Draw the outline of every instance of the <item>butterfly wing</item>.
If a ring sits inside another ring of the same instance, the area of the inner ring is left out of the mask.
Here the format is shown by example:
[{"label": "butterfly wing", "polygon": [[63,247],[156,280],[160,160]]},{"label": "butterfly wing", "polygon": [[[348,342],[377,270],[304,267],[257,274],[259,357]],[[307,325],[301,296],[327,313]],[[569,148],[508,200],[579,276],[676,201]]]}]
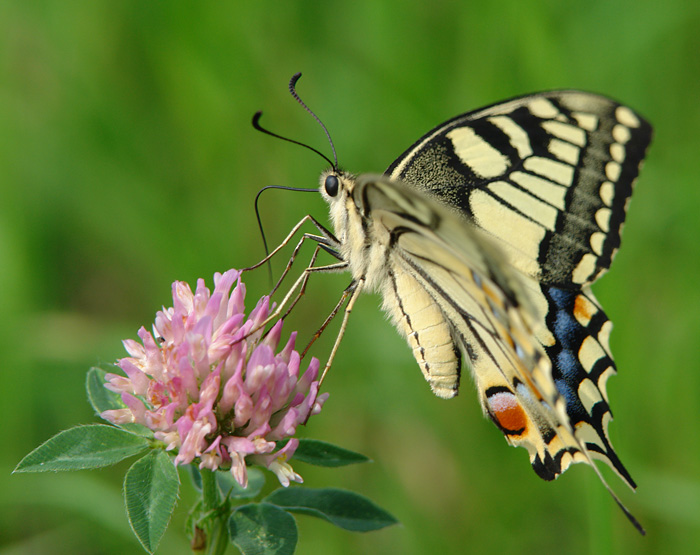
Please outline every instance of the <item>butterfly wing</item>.
[{"label": "butterfly wing", "polygon": [[[651,137],[651,125],[630,109],[604,97],[575,91],[557,91],[521,97],[454,118],[422,137],[389,167],[386,174],[442,202],[448,209],[483,229],[502,247],[510,264],[530,278],[524,282],[542,325],[534,327],[551,363],[550,377],[534,376],[532,381],[543,390],[550,379],[564,402],[569,429],[574,430],[578,440],[546,448],[552,462],[546,472],[532,460],[538,475],[550,480],[567,468],[576,443],[583,444],[590,456],[606,461],[631,487],[636,486],[611,446],[606,429],[612,417],[606,394],[606,379],[616,371],[608,343],[611,325],[588,286],[608,268],[620,243],[620,233],[632,187]],[[482,366],[476,373],[487,372]]]},{"label": "butterfly wing", "polygon": [[424,136],[394,162],[385,173],[439,199],[492,235],[507,252],[512,264],[542,282],[568,287],[593,282],[609,265],[620,243],[620,234],[633,184],[651,137],[651,128],[645,120],[628,108],[601,96],[575,91],[559,91],[521,97],[454,118]]},{"label": "butterfly wing", "polygon": [[[386,309],[393,318],[398,329],[405,335],[424,374],[436,394],[442,397],[453,397],[458,389],[461,351],[466,356],[479,392],[483,410],[497,424],[511,444],[527,448],[534,468],[543,478],[552,479],[575,460],[589,459],[570,429],[563,399],[552,379],[550,362],[534,334],[536,308],[530,304],[523,277],[509,266],[501,250],[483,233],[436,202],[407,188],[403,184],[378,176],[360,176],[352,189],[352,199],[363,220],[363,231],[372,250],[380,250],[386,270],[381,287]],[[368,253],[367,260],[376,256]]]}]

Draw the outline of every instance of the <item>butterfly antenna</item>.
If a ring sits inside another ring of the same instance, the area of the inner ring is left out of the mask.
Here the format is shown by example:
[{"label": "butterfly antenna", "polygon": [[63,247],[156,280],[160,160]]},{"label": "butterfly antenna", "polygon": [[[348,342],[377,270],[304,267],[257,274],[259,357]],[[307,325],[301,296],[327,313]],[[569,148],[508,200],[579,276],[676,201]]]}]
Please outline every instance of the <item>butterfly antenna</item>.
[{"label": "butterfly antenna", "polygon": [[[260,121],[262,115],[262,111],[257,111],[252,118],[252,124],[255,129],[265,134],[303,147],[319,155],[330,165],[336,170],[338,170],[338,162],[335,147],[330,135],[326,127],[320,119],[301,99],[296,91],[295,86],[301,75],[299,71],[290,79],[289,88],[291,94],[307,112],[311,114],[325,132],[332,150],[334,160],[332,161],[323,153],[307,144],[283,136],[273,132],[261,126]],[[262,192],[268,189],[274,189],[289,190],[305,192],[318,192],[317,188],[310,189],[279,186],[272,185],[264,187],[257,193],[254,203],[256,216],[265,251],[266,258],[269,254],[269,251],[260,215],[258,202]],[[267,262],[270,280],[272,281],[272,274],[271,261]]]},{"label": "butterfly antenna", "polygon": [[330,144],[333,153],[334,161],[332,165],[335,170],[338,170],[338,161],[336,152],[333,141],[327,128],[320,119],[301,99],[296,91],[296,85],[302,74],[298,72],[292,76],[289,85],[289,90],[291,94],[297,101],[318,123],[324,131]]},{"label": "butterfly antenna", "polygon": [[265,134],[303,147],[316,153],[329,163],[332,167],[336,168],[337,164],[335,164],[325,155],[318,150],[304,143],[280,135],[270,131],[262,127],[259,122],[262,115],[262,111],[258,111],[253,115],[252,124],[255,129]]},{"label": "butterfly antenna", "polygon": [[[298,188],[274,185],[266,186],[259,190],[255,198],[254,205],[257,222],[263,243],[265,252],[265,257],[269,256],[269,250],[264,231],[259,209],[259,199],[262,193],[266,190],[271,189],[290,190],[300,192],[318,192],[318,188]],[[271,261],[268,260],[267,264],[269,277],[271,284],[273,279]]]}]

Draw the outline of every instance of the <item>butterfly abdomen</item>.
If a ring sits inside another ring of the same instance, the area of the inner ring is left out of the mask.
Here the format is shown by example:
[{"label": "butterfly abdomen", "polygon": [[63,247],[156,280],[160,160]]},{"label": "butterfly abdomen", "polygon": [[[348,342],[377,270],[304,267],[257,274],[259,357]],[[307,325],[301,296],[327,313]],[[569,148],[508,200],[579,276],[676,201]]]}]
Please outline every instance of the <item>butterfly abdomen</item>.
[{"label": "butterfly abdomen", "polygon": [[425,378],[436,395],[443,398],[453,398],[458,392],[461,364],[461,355],[452,338],[451,328],[440,307],[416,279],[406,272],[389,272],[388,277],[382,288],[384,309],[391,317],[400,333],[406,338]]}]

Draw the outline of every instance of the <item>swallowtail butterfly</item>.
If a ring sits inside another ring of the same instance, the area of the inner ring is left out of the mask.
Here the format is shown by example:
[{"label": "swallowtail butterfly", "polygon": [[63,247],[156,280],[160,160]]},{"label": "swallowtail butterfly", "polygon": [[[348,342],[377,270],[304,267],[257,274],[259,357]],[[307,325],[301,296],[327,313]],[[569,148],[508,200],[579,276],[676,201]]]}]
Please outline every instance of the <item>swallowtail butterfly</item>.
[{"label": "swallowtail butterfly", "polygon": [[[616,371],[608,342],[611,324],[591,291],[591,284],[608,269],[617,250],[630,195],[652,134],[650,124],[629,108],[596,94],[564,90],[527,95],[455,117],[427,133],[392,163],[383,175],[350,175],[335,165],[320,176],[320,191],[329,205],[335,235],[323,230],[325,244],[336,251],[342,267],[353,273],[352,298],[365,288],[381,291],[384,308],[405,337],[434,394],[447,399],[457,394],[463,356],[476,384],[483,409],[513,445],[526,447],[536,474],[551,481],[575,462],[590,463],[623,511],[643,534],[642,528],[606,484],[591,459],[604,460],[632,489],[637,486],[611,446],[607,431],[611,416],[605,383]],[[298,73],[289,86],[293,92]]]}]

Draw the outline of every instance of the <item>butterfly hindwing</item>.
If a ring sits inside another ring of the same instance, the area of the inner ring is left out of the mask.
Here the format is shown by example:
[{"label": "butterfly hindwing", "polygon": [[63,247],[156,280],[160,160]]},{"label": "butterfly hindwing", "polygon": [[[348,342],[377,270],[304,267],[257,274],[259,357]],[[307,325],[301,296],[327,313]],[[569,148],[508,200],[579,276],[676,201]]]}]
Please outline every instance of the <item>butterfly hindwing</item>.
[{"label": "butterfly hindwing", "polygon": [[556,340],[544,347],[552,363],[552,377],[566,403],[568,419],[580,440],[584,442],[591,457],[606,461],[632,488],[636,487],[633,479],[623,465],[612,447],[608,435],[608,425],[612,418],[606,391],[606,384],[609,377],[616,373],[616,368],[610,352],[608,341],[612,325],[598,303],[588,286],[580,290],[564,289],[541,284],[541,290],[548,303],[548,310],[546,318],[547,329],[551,329]]},{"label": "butterfly hindwing", "polygon": [[[537,341],[533,329],[535,311],[523,286],[523,279],[507,264],[503,255],[490,238],[434,201],[406,189],[404,185],[378,176],[359,176],[350,193],[358,213],[362,215],[369,250],[382,249],[387,274],[380,282],[385,308],[409,343],[424,375],[437,395],[450,398],[456,394],[459,383],[460,355],[464,353],[475,380],[484,412],[497,424],[511,444],[527,447],[534,469],[545,479],[553,479],[575,459],[586,459],[565,418],[564,403],[552,379],[550,361]],[[370,260],[379,256],[369,252],[365,259]]]}]

